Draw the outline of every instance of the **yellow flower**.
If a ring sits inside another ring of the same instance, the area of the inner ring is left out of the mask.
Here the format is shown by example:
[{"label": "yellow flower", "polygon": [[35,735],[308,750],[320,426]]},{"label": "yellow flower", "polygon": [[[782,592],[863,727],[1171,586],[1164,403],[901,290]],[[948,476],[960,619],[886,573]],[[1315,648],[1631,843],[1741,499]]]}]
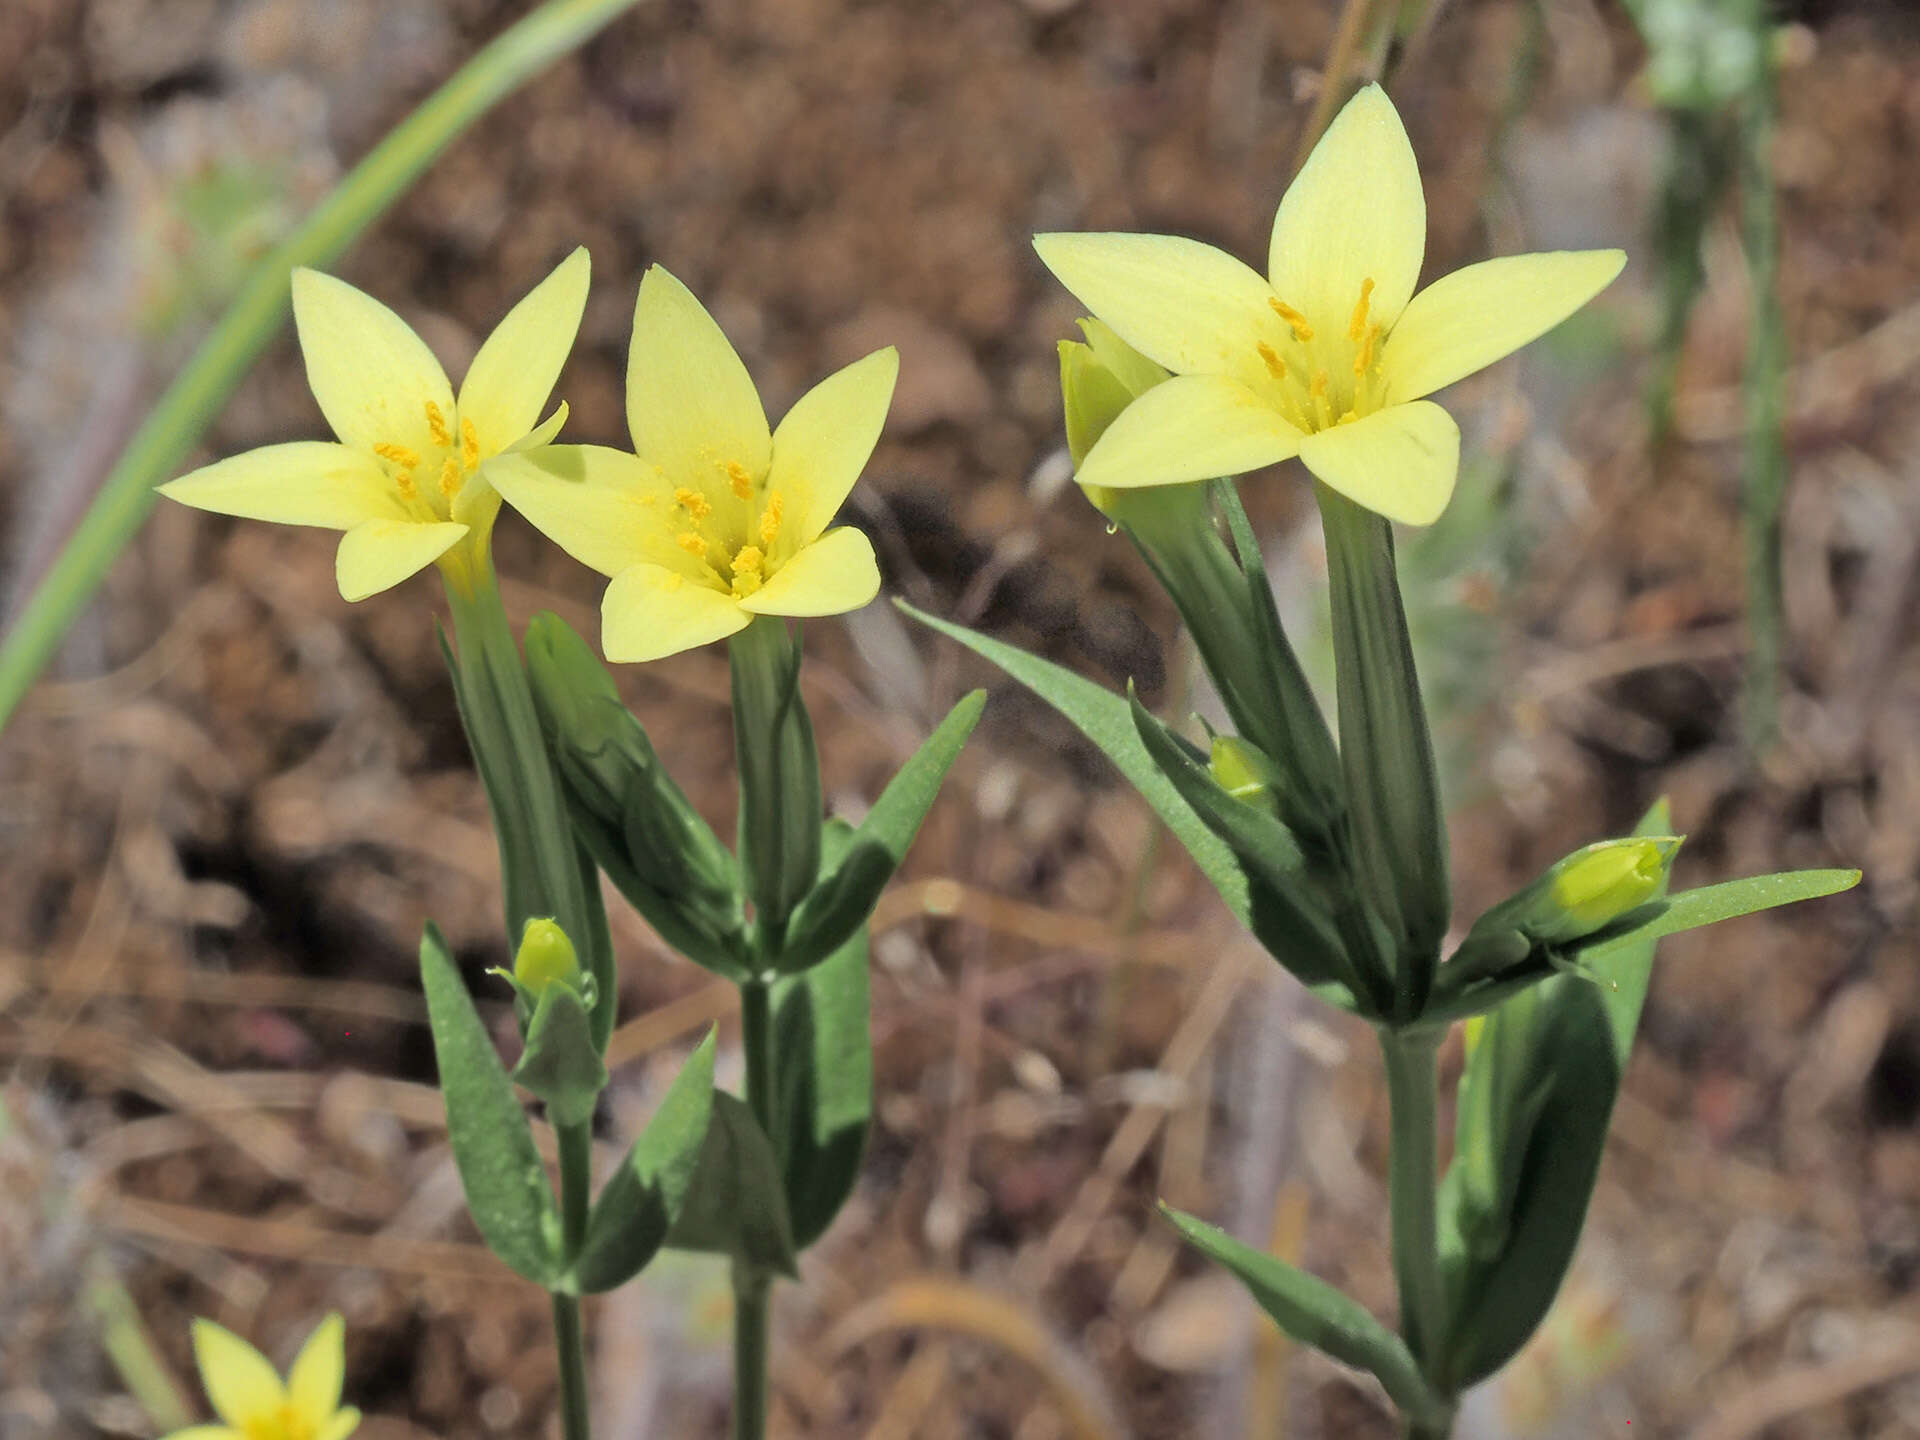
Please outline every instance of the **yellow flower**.
[{"label": "yellow flower", "polygon": [[386,590],[437,560],[448,581],[466,592],[490,564],[489,544],[499,499],[481,469],[492,456],[549,441],[567,416],[564,403],[544,424],[537,424],[578,329],[588,287],[589,260],[578,248],[507,314],[478,351],[456,397],[440,364],[418,335],[390,309],[338,279],[304,268],[292,274],[293,310],[310,386],[339,443],[295,442],[262,447],[203,468],[158,488],[174,500],[218,513],[343,530],[335,568],[341,595],[352,602]]},{"label": "yellow flower", "polygon": [[892,347],[878,351],[827,378],[801,398],[772,433],[747,370],[717,325],[687,288],[657,265],[644,276],[637,301],[628,373],[627,415],[637,455],[598,446],[556,446],[503,458],[489,472],[505,499],[570,555],[612,579],[603,599],[603,648],[608,660],[638,662],[662,657],[737,633],[757,615],[800,617],[842,613],[865,605],[878,593],[879,575],[871,543],[857,528],[827,528],[874,449],[890,402],[898,361]]},{"label": "yellow flower", "polygon": [[1320,480],[1366,508],[1407,523],[1428,524],[1441,513],[1455,485],[1460,434],[1452,418],[1425,397],[1537,338],[1599,292],[1625,264],[1619,250],[1533,254],[1495,259],[1454,272],[1414,295],[1424,253],[1426,217],[1417,164],[1398,115],[1380,87],[1368,86],[1344,107],[1283,198],[1274,222],[1266,278],[1218,249],[1184,238],[1120,234],[1051,234],[1035,237],[1039,256],[1070,291],[1136,350],[1175,373],[1129,406],[1090,450],[1077,475],[1082,484],[1118,488],[1172,484],[1247,472],[1297,455]]},{"label": "yellow flower", "polygon": [[344,1325],[339,1314],[329,1314],[313,1332],[296,1357],[284,1383],[271,1364],[248,1343],[210,1320],[195,1320],[193,1328],[194,1350],[207,1396],[222,1424],[196,1426],[174,1432],[165,1440],[344,1440],[360,1424],[360,1411],[340,1405],[344,1368]]}]

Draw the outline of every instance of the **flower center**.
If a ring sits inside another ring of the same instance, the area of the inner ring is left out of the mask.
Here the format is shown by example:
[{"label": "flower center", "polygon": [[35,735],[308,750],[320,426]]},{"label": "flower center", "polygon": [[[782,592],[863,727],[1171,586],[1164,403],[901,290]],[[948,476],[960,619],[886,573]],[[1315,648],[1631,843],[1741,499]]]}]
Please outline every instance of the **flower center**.
[{"label": "flower center", "polygon": [[478,434],[471,419],[459,419],[457,440],[448,418],[435,401],[427,400],[424,408],[431,448],[425,456],[407,446],[390,441],[373,445],[374,454],[387,463],[389,478],[400,501],[412,518],[426,523],[449,520],[453,502],[480,461]]},{"label": "flower center", "polygon": [[757,478],[738,462],[730,461],[716,467],[711,481],[699,487],[679,487],[673,497],[680,527],[674,535],[676,545],[700,562],[707,583],[742,599],[758,590],[779,566],[773,555],[784,517],[784,499],[778,491],[764,491],[765,477]]},{"label": "flower center", "polygon": [[1308,434],[1354,420],[1380,409],[1386,399],[1381,362],[1384,327],[1373,318],[1372,299],[1376,281],[1365,278],[1344,330],[1314,326],[1305,315],[1278,297],[1270,296],[1267,304],[1288,330],[1278,344],[1260,341],[1255,348],[1269,381],[1264,391],[1284,417]]},{"label": "flower center", "polygon": [[274,1411],[250,1418],[241,1433],[249,1440],[313,1440],[315,1429],[290,1401],[282,1404]]}]

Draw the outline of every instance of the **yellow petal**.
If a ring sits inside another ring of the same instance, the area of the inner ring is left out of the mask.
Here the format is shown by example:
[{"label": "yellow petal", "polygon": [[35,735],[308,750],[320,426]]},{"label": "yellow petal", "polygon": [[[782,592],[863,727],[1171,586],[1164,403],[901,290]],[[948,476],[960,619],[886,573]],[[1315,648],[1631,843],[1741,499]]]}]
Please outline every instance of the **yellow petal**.
[{"label": "yellow petal", "polygon": [[193,1346],[204,1389],[214,1410],[225,1424],[244,1431],[261,1418],[274,1416],[287,1397],[279,1376],[267,1359],[244,1340],[210,1320],[195,1319],[192,1329]]},{"label": "yellow petal", "polygon": [[787,515],[772,553],[778,562],[818,537],[839,510],[872,453],[884,423],[898,371],[898,352],[888,346],[833,374],[809,390],[784,417],[774,435],[767,490],[782,495]]},{"label": "yellow petal", "polygon": [[1369,300],[1370,321],[1389,329],[1413,293],[1424,255],[1426,210],[1417,163],[1398,114],[1379,85],[1368,85],[1340,111],[1283,197],[1276,216],[1270,242],[1269,277],[1280,299],[1304,313],[1317,330],[1347,330],[1366,280],[1374,281]]},{"label": "yellow petal", "polygon": [[341,1409],[332,1416],[330,1421],[315,1435],[314,1440],[344,1440],[359,1426],[362,1416],[358,1408],[349,1406]]},{"label": "yellow petal", "polygon": [[575,340],[588,293],[590,264],[587,249],[579,247],[513,307],[483,343],[461,385],[458,398],[459,419],[473,423],[482,457],[499,453],[534,429]]},{"label": "yellow petal", "polygon": [[342,538],[336,557],[336,577],[341,596],[352,603],[390,588],[429,565],[470,532],[468,526],[459,523],[370,520],[348,531]]},{"label": "yellow petal", "polygon": [[409,326],[389,308],[345,282],[311,269],[299,268],[292,275],[293,310],[310,387],[334,433],[345,443],[369,451],[377,444],[397,445],[424,456],[434,444],[427,407],[430,401],[449,424],[455,412],[451,388],[437,359]]},{"label": "yellow petal", "polygon": [[1088,453],[1076,477],[1082,484],[1118,488],[1175,484],[1245,473],[1293,456],[1301,450],[1302,433],[1244,386],[1220,376],[1182,375],[1152,388],[1122,411]]},{"label": "yellow petal", "polygon": [[705,490],[723,478],[728,464],[743,466],[756,480],[766,474],[772,441],[761,402],[743,363],[716,323],[687,288],[657,264],[644,275],[636,306],[627,378],[627,416],[635,448],[643,458],[663,467],[674,482]]},{"label": "yellow petal", "polygon": [[191,1426],[167,1433],[161,1440],[248,1440],[243,1433],[229,1426],[208,1424]]},{"label": "yellow petal", "polygon": [[405,515],[379,462],[368,452],[326,442],[294,442],[258,448],[199,469],[157,488],[169,498],[203,510],[261,520],[345,530],[373,518],[400,518]]},{"label": "yellow petal", "polygon": [[539,425],[506,448],[515,452],[524,452],[550,444],[564,425],[570,413],[568,405],[562,400],[551,415]]},{"label": "yellow petal", "polygon": [[732,635],[750,623],[752,616],[738,604],[732,595],[657,565],[641,564],[615,575],[602,600],[603,650],[609,661],[635,663],[658,659]]},{"label": "yellow petal", "polygon": [[1416,525],[1431,524],[1445,508],[1457,478],[1460,436],[1456,424],[1442,408],[1427,400],[1387,408],[1360,419],[1306,436],[1299,456],[1314,475],[1355,502],[1393,520]]},{"label": "yellow petal", "polygon": [[651,563],[697,575],[698,565],[677,543],[673,491],[654,467],[628,453],[601,446],[548,446],[536,452],[503,454],[484,463],[482,472],[497,492],[539,530],[577,560],[611,578],[636,564]]},{"label": "yellow petal", "polygon": [[1494,259],[1457,270],[1437,280],[1413,299],[1389,336],[1382,354],[1382,371],[1390,401],[1403,403],[1424,396],[1488,365],[1546,333],[1595,296],[1617,276],[1625,262],[1624,251],[1602,250],[1529,254]]},{"label": "yellow petal", "polygon": [[333,1313],[326,1316],[308,1338],[294,1361],[287,1378],[288,1397],[294,1412],[316,1431],[326,1423],[339,1406],[344,1375],[344,1323],[340,1314]]},{"label": "yellow petal", "polygon": [[1167,370],[1129,346],[1105,324],[1095,318],[1083,318],[1078,323],[1097,362],[1111,373],[1132,395],[1139,395],[1169,378]]},{"label": "yellow petal", "polygon": [[1271,307],[1272,290],[1254,270],[1214,247],[1183,238],[1149,234],[1041,234],[1033,241],[1038,255],[1064,285],[1122,340],[1153,361],[1179,374],[1225,374],[1258,388],[1268,382],[1259,346],[1275,350],[1291,344],[1291,331]]},{"label": "yellow petal", "polygon": [[880,587],[880,577],[872,544],[866,535],[854,527],[841,527],[825,533],[786,562],[760,588],[740,601],[740,608],[758,614],[798,617],[838,614],[863,607],[874,599]]}]

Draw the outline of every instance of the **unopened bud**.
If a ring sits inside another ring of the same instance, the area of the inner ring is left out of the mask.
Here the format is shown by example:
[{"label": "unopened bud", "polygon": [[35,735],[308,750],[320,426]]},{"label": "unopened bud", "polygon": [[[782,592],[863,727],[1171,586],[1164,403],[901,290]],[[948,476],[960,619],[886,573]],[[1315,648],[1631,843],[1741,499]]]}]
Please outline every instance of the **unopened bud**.
[{"label": "unopened bud", "polygon": [[[1131,348],[1103,323],[1087,317],[1080,324],[1087,342],[1060,341],[1061,386],[1069,451],[1076,470],[1106,430],[1135,398],[1170,377],[1166,370]],[[1099,486],[1085,486],[1087,499],[1111,519],[1120,519],[1113,506],[1126,493]]]},{"label": "unopened bud", "polygon": [[519,990],[536,1000],[555,981],[577,987],[581,973],[574,945],[561,927],[551,918],[534,918],[527,921],[513,965],[513,978]]},{"label": "unopened bud", "polygon": [[1240,738],[1216,735],[1212,740],[1208,767],[1215,781],[1234,798],[1263,809],[1276,816],[1280,814],[1279,770],[1261,750]]},{"label": "unopened bud", "polygon": [[1563,859],[1545,876],[1545,893],[1522,927],[1537,940],[1560,944],[1592,934],[1658,896],[1681,841],[1680,837],[1662,836],[1599,841]]}]

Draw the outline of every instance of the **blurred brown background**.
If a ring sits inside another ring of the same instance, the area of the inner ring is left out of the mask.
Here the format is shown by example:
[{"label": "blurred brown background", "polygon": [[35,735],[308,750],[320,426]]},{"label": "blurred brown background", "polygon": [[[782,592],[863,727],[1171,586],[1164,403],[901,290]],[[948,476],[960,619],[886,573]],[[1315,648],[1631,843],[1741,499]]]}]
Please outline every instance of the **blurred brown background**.
[{"label": "blurred brown background", "polygon": [[[1651,453],[1642,397],[1654,305],[1645,238],[1662,140],[1633,27],[1607,0],[1452,0],[1393,84],[1430,186],[1429,277],[1494,252],[1620,243],[1637,265],[1580,321],[1450,396],[1471,450],[1456,523],[1402,551],[1452,778],[1462,921],[1558,855],[1672,796],[1688,885],[1782,866],[1862,864],[1855,894],[1666,943],[1578,1271],[1545,1338],[1462,1423],[1468,1437],[1920,1435],[1920,1006],[1913,909],[1920,864],[1920,636],[1910,618],[1920,534],[1920,26],[1905,3],[1788,5],[1777,150],[1790,338],[1787,667],[1781,738],[1754,762],[1740,744],[1739,378],[1747,283],[1728,219],[1710,225],[1671,445]],[[101,1347],[134,1310],[195,1406],[186,1320],[211,1314],[282,1360],[325,1308],[349,1320],[349,1389],[374,1440],[548,1434],[554,1405],[545,1298],[489,1260],[466,1224],[441,1127],[412,956],[431,915],[477,971],[499,960],[495,857],[435,643],[430,579],[351,608],[333,590],[332,537],[161,508],[0,749],[0,1436],[151,1434]],[[1023,643],[1180,713],[1197,705],[1169,606],[1072,487],[1061,451],[1053,347],[1077,314],[1026,244],[1041,228],[1167,229],[1261,257],[1338,17],[1329,0],[655,0],[498,108],[339,267],[413,321],[456,374],[505,307],[577,242],[592,250],[595,287],[562,393],[573,439],[622,443],[622,364],[639,273],[660,261],[706,299],[778,413],[824,372],[883,342],[902,350],[899,399],[851,514],[875,536],[892,593]],[[1384,1094],[1369,1036],[1306,999],[1235,927],[1104,762],[1046,710],[881,606],[810,628],[809,692],[833,803],[858,807],[965,686],[995,685],[986,720],[878,919],[874,952],[878,1110],[862,1189],[779,1303],[777,1434],[855,1437],[1387,1436],[1383,1403],[1350,1375],[1286,1348],[1150,1214],[1160,1195],[1283,1251],[1391,1313],[1384,1222]],[[0,522],[11,585],[36,567],[251,256],[443,76],[525,7],[481,0],[0,0]],[[593,1311],[604,1435],[706,1436],[725,1428],[724,1277],[675,1261]],[[608,1144],[639,1122],[728,989],[669,956],[617,902],[625,1019]],[[675,773],[730,834],[724,656],[714,648],[622,676]],[[1302,650],[1320,652],[1318,539],[1297,469],[1247,485]],[[290,342],[276,347],[208,435],[206,455],[323,433]],[[589,630],[600,584],[507,514],[497,543],[511,611],[552,608]]]}]

